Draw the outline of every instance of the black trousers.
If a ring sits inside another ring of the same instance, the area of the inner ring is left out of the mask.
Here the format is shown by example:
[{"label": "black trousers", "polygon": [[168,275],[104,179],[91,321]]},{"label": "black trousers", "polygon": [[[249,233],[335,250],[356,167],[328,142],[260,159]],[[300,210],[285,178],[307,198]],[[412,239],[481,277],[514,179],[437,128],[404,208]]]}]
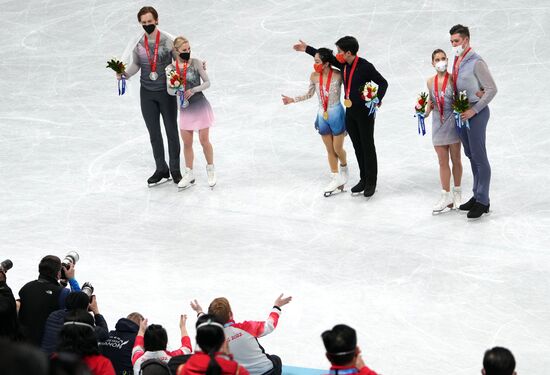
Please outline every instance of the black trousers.
[{"label": "black trousers", "polygon": [[282,373],[282,363],[281,358],[276,355],[272,355],[266,354],[266,356],[270,359],[273,364],[273,369],[272,369],[268,371],[261,375],[281,375]]},{"label": "black trousers", "polygon": [[377,158],[374,140],[374,126],[375,120],[373,115],[368,116],[368,108],[359,108],[353,109],[353,107],[346,110],[346,128],[352,142],[360,171],[360,178],[368,186],[376,186],[377,180]]},{"label": "black trousers", "polygon": [[149,134],[157,171],[168,171],[168,166],[165,160],[164,147],[160,125],[160,115],[162,117],[167,138],[169,156],[169,169],[172,171],[180,171],[180,146],[177,119],[177,97],[169,95],[166,90],[160,91],[150,91],[141,87],[140,92],[141,111],[148,130]]}]

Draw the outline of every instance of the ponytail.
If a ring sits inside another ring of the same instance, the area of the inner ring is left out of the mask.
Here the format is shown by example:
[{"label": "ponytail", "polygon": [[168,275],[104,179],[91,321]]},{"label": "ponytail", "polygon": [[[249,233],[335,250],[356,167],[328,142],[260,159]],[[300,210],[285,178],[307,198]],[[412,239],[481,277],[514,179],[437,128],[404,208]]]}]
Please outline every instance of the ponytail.
[{"label": "ponytail", "polygon": [[206,369],[205,375],[221,375],[222,370],[215,357],[215,350],[211,350],[208,354],[210,358],[210,359],[207,370]]}]

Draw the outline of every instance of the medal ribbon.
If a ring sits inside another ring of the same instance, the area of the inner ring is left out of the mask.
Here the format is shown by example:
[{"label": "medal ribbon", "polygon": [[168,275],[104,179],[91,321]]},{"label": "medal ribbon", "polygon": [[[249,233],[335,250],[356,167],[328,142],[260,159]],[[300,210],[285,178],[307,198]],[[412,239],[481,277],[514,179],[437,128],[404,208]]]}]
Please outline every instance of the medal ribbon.
[{"label": "medal ribbon", "polygon": [[176,60],[176,68],[179,75],[182,80],[183,84],[183,88],[185,91],[186,87],[186,78],[188,66],[188,62],[184,62],[183,69],[183,75],[180,69],[178,60]]},{"label": "medal ribbon", "polygon": [[447,83],[448,85],[449,74],[450,73],[446,72],[443,82],[442,91],[441,89],[441,94],[439,93],[438,88],[439,88],[438,81],[438,75],[435,76],[434,89],[435,97],[438,108],[440,114],[441,122],[441,126],[443,125],[444,121],[444,108],[445,98],[444,96],[446,91]]},{"label": "medal ribbon", "polygon": [[452,76],[453,80],[454,92],[458,94],[457,84],[460,65],[460,64],[464,58],[469,52],[472,48],[470,46],[463,54],[460,58],[457,56],[455,56],[453,67]]},{"label": "medal ribbon", "polygon": [[357,55],[352,65],[352,67],[348,78],[347,75],[347,63],[344,69],[344,77],[346,89],[345,94],[345,99],[349,99],[349,97],[351,86],[352,77],[353,77],[358,61],[358,57]]},{"label": "medal ribbon", "polygon": [[331,68],[327,78],[326,88],[326,92],[323,88],[323,76],[322,72],[320,73],[319,82],[320,94],[323,106],[324,112],[326,113],[328,108],[329,98],[329,93],[331,80],[333,72]]},{"label": "medal ribbon", "polygon": [[153,59],[151,59],[149,46],[147,34],[145,34],[144,39],[145,48],[148,59],[150,64],[151,72],[156,72],[157,63],[158,57],[158,51],[160,39],[160,31],[157,30],[156,40],[155,41],[154,54]]},{"label": "medal ribbon", "polygon": [[176,58],[176,66],[177,72],[180,77],[182,81],[182,85],[183,89],[182,94],[180,97],[180,106],[184,106],[185,99],[183,95],[186,89],[186,78],[188,66],[188,62],[184,62],[183,69],[183,75],[180,69],[178,60]]}]

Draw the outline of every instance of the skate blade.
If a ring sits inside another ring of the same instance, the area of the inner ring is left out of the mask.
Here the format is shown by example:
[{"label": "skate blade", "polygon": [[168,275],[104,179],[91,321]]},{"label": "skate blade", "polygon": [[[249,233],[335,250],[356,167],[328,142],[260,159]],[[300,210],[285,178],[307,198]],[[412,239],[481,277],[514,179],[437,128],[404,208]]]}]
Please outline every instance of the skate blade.
[{"label": "skate blade", "polygon": [[171,178],[163,178],[162,180],[156,183],[152,184],[149,184],[148,182],[148,187],[151,188],[157,186],[162,185],[172,180]]},{"label": "skate blade", "polygon": [[490,216],[491,212],[492,211],[488,211],[488,212],[482,214],[480,217],[476,218],[467,218],[468,222],[473,222],[480,221],[483,217],[488,216]]},{"label": "skate blade", "polygon": [[342,185],[335,190],[331,192],[324,192],[324,197],[329,197],[333,195],[335,195],[346,192],[346,191]]},{"label": "skate blade", "polygon": [[190,188],[195,185],[195,180],[193,180],[190,184],[184,187],[182,187],[178,186],[178,191],[181,191],[186,190]]},{"label": "skate blade", "polygon": [[212,190],[214,190],[215,185],[216,187],[216,181],[215,183],[211,185],[209,183],[209,188]]}]

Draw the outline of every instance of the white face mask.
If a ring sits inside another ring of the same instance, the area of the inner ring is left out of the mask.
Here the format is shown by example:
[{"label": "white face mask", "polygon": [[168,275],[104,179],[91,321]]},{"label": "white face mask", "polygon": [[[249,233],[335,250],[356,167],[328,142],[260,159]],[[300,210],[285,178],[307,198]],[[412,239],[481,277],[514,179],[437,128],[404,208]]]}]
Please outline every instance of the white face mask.
[{"label": "white face mask", "polygon": [[435,65],[436,70],[440,72],[444,72],[447,71],[448,64],[446,60],[444,61],[438,61]]},{"label": "white face mask", "polygon": [[461,45],[456,46],[452,47],[452,51],[453,55],[459,57],[464,51],[464,47]]}]

